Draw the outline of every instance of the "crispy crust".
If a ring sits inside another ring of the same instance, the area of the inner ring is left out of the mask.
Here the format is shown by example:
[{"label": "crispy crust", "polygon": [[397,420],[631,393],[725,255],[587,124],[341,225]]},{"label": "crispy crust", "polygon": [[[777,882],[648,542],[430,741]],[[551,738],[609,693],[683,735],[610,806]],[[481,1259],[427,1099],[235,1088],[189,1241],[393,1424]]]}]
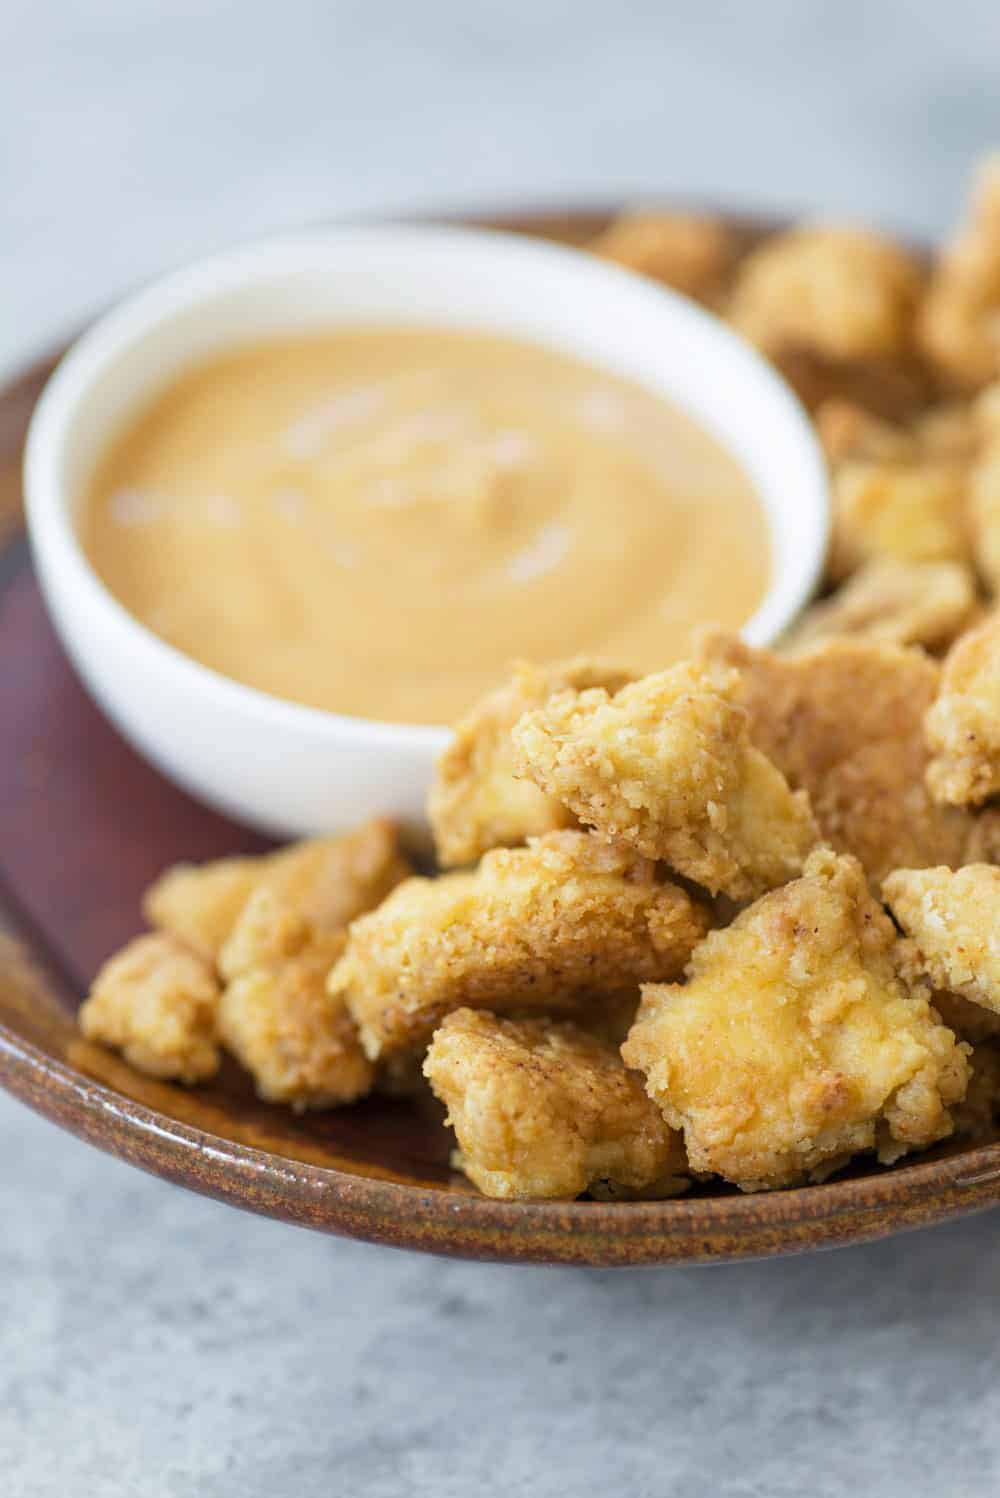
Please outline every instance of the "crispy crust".
[{"label": "crispy crust", "polygon": [[717,1172],[747,1191],[785,1186],[824,1175],[860,1151],[876,1149],[885,1162],[951,1133],[950,1105],[963,1097],[968,1079],[967,1048],[939,1022],[925,995],[908,993],[894,970],[895,933],[891,922],[870,896],[859,862],[820,849],[809,858],[804,877],[760,899],[726,929],[713,932],[692,956],[686,985],[646,985],[637,1020],[622,1050],[626,1064],[644,1072],[647,1089],[672,1127],[683,1127],[692,1169]]},{"label": "crispy crust", "polygon": [[151,925],[175,936],[210,961],[215,961],[252,892],[264,885],[321,930],[343,929],[355,916],[377,905],[386,894],[413,871],[400,852],[397,824],[388,819],[373,819],[348,834],[296,843],[263,857],[225,859],[201,865],[181,864],[167,870],[146,892],[142,910]]},{"label": "crispy crust", "polygon": [[681,1136],[670,1129],[634,1074],[627,1072],[615,1048],[569,1023],[556,1023],[546,1019],[514,1021],[466,1008],[451,1013],[435,1033],[423,1070],[449,1114],[448,1121],[456,1132],[462,1170],[485,1195],[504,1199],[575,1198],[585,1191],[608,1198],[675,1195],[689,1185]]},{"label": "crispy crust", "polygon": [[959,229],[937,261],[918,319],[918,338],[924,354],[945,383],[960,390],[975,391],[1000,375],[1000,332],[997,325],[1000,308],[1000,154],[984,159],[977,172],[968,219]]},{"label": "crispy crust", "polygon": [[530,840],[528,848],[487,853],[476,872],[449,874],[435,880],[416,878],[405,882],[375,911],[352,924],[346,953],[330,975],[330,993],[345,999],[359,1027],[366,1053],[375,1060],[423,1045],[446,1014],[461,1006],[517,1011],[576,1011],[597,993],[617,993],[650,978],[676,975],[708,925],[708,914],[683,891],[659,878],[653,864],[619,847],[614,849],[581,832],[563,831]]},{"label": "crispy crust", "polygon": [[923,460],[907,463],[891,460],[851,460],[836,466],[832,476],[833,522],[828,574],[835,581],[844,579],[865,561],[878,557],[910,562],[965,562],[970,557],[970,539],[964,508],[967,475],[965,465],[951,460]]},{"label": "crispy crust", "polygon": [[647,276],[710,305],[718,303],[734,267],[736,252],[735,235],[720,219],[697,214],[638,209],[622,214],[587,247],[595,254]]},{"label": "crispy crust", "polygon": [[922,274],[915,260],[894,243],[871,232],[840,226],[806,224],[769,237],[740,267],[729,309],[730,320],[745,336],[773,355],[789,348],[803,348],[837,361],[899,356],[910,349],[916,307],[922,284]]},{"label": "crispy crust", "polygon": [[969,625],[977,610],[975,581],[969,568],[958,562],[909,562],[885,558],[866,562],[836,594],[810,608],[782,644],[783,649],[799,649],[839,635],[852,635],[896,645],[920,645],[932,651],[946,648]]},{"label": "crispy crust", "polygon": [[980,626],[961,637],[945,660],[940,679],[940,691],[926,715],[926,739],[933,756],[927,769],[927,783],[936,801],[955,805],[978,804],[1000,789],[1000,616],[993,612]]},{"label": "crispy crust", "polygon": [[631,679],[626,672],[583,658],[543,669],[519,662],[510,681],[485,697],[456,725],[452,740],[438,760],[427,807],[441,867],[454,867],[475,862],[482,854],[496,847],[519,846],[529,837],[575,825],[573,816],[557,799],[547,796],[529,781],[515,778],[515,757],[510,731],[523,713],[544,703],[553,694],[569,688],[605,687],[614,691]]},{"label": "crispy crust", "polygon": [[95,977],[89,996],[79,1011],[79,1025],[85,1037],[121,1050],[129,1064],[150,1075],[194,1084],[215,1075],[220,1062],[215,1020],[219,988],[209,964],[169,935],[155,933],[135,938],[103,965]]},{"label": "crispy crust", "polygon": [[300,952],[272,966],[252,967],[233,979],[222,993],[217,1014],[221,1041],[253,1076],[258,1094],[266,1101],[289,1104],[297,1111],[348,1104],[371,1091],[375,1071],[361,1048],[355,1026],[345,1008],[326,993],[326,981],[330,968],[343,949],[346,938],[342,932],[316,938]]},{"label": "crispy crust", "polygon": [[946,868],[895,871],[883,883],[883,896],[910,941],[902,945],[908,972],[1000,1015],[1000,869],[986,864],[971,864],[955,872]]},{"label": "crispy crust", "polygon": [[613,697],[603,690],[558,694],[543,707],[522,717],[513,732],[521,766],[545,792],[560,798],[584,822],[608,840],[621,839],[648,858],[661,859],[714,893],[722,891],[734,898],[750,898],[796,875],[818,835],[805,796],[793,794],[779,771],[750,743],[746,711],[735,703],[739,679],[734,671],[713,671],[684,663],[625,687]]},{"label": "crispy crust", "polygon": [[220,967],[228,981],[218,1005],[218,1030],[222,1043],[252,1075],[259,1095],[266,1101],[290,1104],[296,1111],[334,1106],[354,1101],[371,1090],[375,1072],[363,1053],[354,1024],[344,1005],[326,994],[326,976],[347,945],[345,931],[320,931],[267,885],[261,885],[251,896],[220,955]]},{"label": "crispy crust", "polygon": [[834,639],[790,657],[750,648],[733,636],[711,634],[702,639],[702,656],[712,664],[736,667],[740,673],[740,699],[749,712],[751,740],[782,770],[792,788],[807,790],[822,836],[839,851],[855,854],[876,883],[895,868],[961,864],[980,837],[980,829],[968,814],[934,804],[924,783],[928,759],[923,733],[923,717],[937,690],[940,668],[921,652],[864,640]]}]

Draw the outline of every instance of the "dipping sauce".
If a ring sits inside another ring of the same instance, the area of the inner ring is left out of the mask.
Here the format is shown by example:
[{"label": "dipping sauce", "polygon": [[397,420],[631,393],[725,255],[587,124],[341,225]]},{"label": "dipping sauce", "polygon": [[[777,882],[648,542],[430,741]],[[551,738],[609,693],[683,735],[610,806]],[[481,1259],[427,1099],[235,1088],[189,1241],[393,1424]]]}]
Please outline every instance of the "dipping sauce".
[{"label": "dipping sauce", "polygon": [[136,617],[176,648],[230,677],[288,700],[368,718],[417,723],[448,723],[503,677],[516,657],[545,662],[586,652],[642,672],[657,669],[684,655],[692,626],[709,622],[736,629],[754,612],[769,584],[767,525],[757,495],[738,463],[687,415],[641,387],[540,347],[479,333],[390,328],[300,336],[243,347],[198,366],[166,390],[112,446],[94,476],[82,520],[83,545],[103,582]]}]

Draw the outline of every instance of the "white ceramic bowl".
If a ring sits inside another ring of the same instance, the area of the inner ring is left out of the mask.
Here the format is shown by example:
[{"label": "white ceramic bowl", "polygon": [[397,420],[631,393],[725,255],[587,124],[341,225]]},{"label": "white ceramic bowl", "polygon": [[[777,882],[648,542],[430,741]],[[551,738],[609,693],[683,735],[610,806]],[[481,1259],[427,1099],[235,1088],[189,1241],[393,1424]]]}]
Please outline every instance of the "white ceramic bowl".
[{"label": "white ceramic bowl", "polygon": [[827,540],[828,502],[824,468],[811,427],[794,396],[765,362],[717,320],[683,298],[582,253],[508,235],[461,229],[388,226],[334,230],[266,242],[206,261],[143,290],[103,318],[81,338],[57,368],[34,414],[27,445],[25,480],[29,532],[42,588],[62,641],[96,699],[135,746],[189,791],[242,820],[281,835],[337,828],[379,811],[419,822],[434,759],[447,740],[446,728],[373,722],[288,703],[225,678],[173,649],[135,620],[100,583],[78,544],[74,520],[92,468],[111,438],[181,370],[214,352],[267,335],[362,324],[436,324],[495,331],[546,345],[636,380],[688,410],[739,459],[759,490],[771,531],[774,584],[742,633],[751,643],[769,643],[788,625],[816,587]]}]

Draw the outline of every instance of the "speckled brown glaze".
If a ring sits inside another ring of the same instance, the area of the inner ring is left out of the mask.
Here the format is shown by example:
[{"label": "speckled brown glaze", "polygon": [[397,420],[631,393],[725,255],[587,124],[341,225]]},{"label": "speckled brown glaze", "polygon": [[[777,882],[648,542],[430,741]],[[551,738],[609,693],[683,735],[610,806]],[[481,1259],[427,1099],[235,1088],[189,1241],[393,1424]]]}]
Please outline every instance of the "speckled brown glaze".
[{"label": "speckled brown glaze", "polygon": [[[725,1261],[860,1242],[966,1214],[1000,1203],[1000,1144],[972,1149],[950,1146],[889,1171],[858,1170],[822,1186],[757,1196],[708,1191],[661,1203],[505,1203],[482,1198],[448,1167],[449,1140],[435,1104],[376,1097],[354,1108],[302,1118],[258,1102],[240,1070],[229,1064],[210,1086],[187,1090],[140,1076],[119,1059],[81,1039],[72,1018],[89,976],[104,957],[139,928],[138,892],[167,862],[259,848],[262,841],[194,803],[133,754],[84,695],[52,634],[38,595],[19,523],[21,446],[30,409],[54,361],[45,360],[0,392],[0,867],[0,1083],[34,1109],[101,1148],[160,1176],[237,1206],[323,1231],[435,1253],[495,1260],[613,1266]],[[607,221],[605,215],[577,213],[503,224],[575,242],[587,239]]]}]

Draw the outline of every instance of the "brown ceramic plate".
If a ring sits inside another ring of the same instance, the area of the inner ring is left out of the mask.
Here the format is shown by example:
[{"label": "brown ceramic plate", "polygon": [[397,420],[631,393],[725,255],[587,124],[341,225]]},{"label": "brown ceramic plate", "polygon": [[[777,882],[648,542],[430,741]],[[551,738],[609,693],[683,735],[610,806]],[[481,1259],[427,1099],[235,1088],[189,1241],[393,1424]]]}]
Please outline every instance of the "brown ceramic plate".
[{"label": "brown ceramic plate", "polygon": [[[857,1170],[822,1186],[755,1197],[707,1189],[677,1201],[626,1204],[502,1203],[482,1198],[448,1168],[449,1139],[436,1108],[379,1097],[342,1111],[302,1118],[260,1103],[235,1065],[205,1088],[184,1089],[152,1081],[78,1036],[73,1015],[97,963],[139,928],[138,893],[167,862],[260,848],[262,841],[190,800],[133,753],[85,696],[49,629],[20,526],[20,457],[28,416],[55,359],[47,359],[0,392],[0,941],[0,1082],[30,1106],[90,1142],[158,1175],[232,1204],[327,1232],[446,1254],[496,1260],[624,1266],[738,1259],[862,1241],[980,1210],[1000,1201],[1000,1144],[968,1150],[951,1145],[891,1171]],[[576,241],[595,233],[607,216],[579,215],[525,219],[504,226]]]}]

